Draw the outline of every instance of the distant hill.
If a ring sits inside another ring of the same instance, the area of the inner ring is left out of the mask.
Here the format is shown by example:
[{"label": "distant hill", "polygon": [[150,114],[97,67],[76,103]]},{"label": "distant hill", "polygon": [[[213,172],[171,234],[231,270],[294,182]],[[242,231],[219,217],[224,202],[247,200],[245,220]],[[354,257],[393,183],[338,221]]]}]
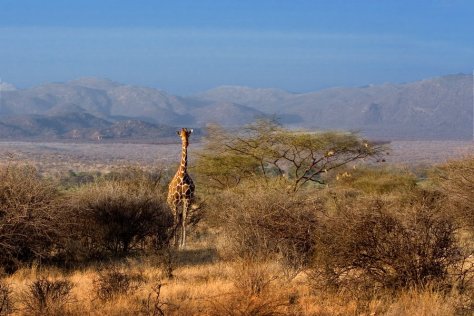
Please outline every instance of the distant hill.
[{"label": "distant hill", "polygon": [[200,94],[196,97],[214,101],[227,101],[236,99],[242,104],[267,113],[274,113],[281,117],[283,122],[299,127],[326,129],[341,129],[358,130],[369,136],[381,138],[402,139],[472,139],[473,122],[473,81],[471,75],[451,75],[403,84],[387,84],[353,88],[333,88],[311,93],[294,94],[272,89],[254,89],[243,87],[220,87]]},{"label": "distant hill", "polygon": [[470,139],[472,135],[473,107],[473,86],[472,75],[451,75],[403,84],[387,84],[353,88],[334,88],[308,93],[293,93],[277,89],[258,89],[234,86],[224,86],[206,91],[190,97],[175,96],[158,89],[125,85],[105,79],[83,78],[63,83],[50,83],[27,89],[18,89],[5,82],[0,83],[0,138],[71,139],[153,139],[172,135],[177,128],[171,126],[202,127],[209,123],[218,123],[222,125],[235,127],[251,122],[256,118],[275,114],[287,125],[300,128],[358,130],[370,137],[388,139]]},{"label": "distant hill", "polygon": [[1,82],[0,80],[0,91],[12,91],[16,90],[16,87],[13,85],[5,82]]},{"label": "distant hill", "polygon": [[6,118],[0,121],[0,134],[2,139],[44,140],[64,140],[68,139],[75,140],[91,141],[104,140],[141,140],[152,141],[158,138],[170,138],[174,136],[177,128],[165,125],[159,125],[138,120],[130,119],[111,122],[94,116],[88,113],[80,112],[74,112],[55,115],[39,115],[35,114],[27,115],[18,115]]}]

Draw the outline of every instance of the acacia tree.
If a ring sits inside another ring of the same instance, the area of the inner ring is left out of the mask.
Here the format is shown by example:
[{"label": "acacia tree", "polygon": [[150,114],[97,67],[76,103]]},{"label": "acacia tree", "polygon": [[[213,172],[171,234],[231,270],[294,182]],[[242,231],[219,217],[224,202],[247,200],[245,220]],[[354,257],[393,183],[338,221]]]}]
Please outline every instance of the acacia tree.
[{"label": "acacia tree", "polygon": [[351,132],[339,132],[329,131],[321,132],[295,131],[286,129],[273,120],[259,120],[238,131],[227,131],[220,127],[214,126],[209,129],[204,148],[197,163],[196,171],[217,183],[222,187],[226,187],[238,184],[242,178],[254,175],[259,175],[266,178],[277,175],[293,180],[293,189],[296,191],[309,182],[323,183],[322,174],[334,169],[339,168],[352,162],[370,157],[379,157],[385,148],[381,145],[374,144]]}]

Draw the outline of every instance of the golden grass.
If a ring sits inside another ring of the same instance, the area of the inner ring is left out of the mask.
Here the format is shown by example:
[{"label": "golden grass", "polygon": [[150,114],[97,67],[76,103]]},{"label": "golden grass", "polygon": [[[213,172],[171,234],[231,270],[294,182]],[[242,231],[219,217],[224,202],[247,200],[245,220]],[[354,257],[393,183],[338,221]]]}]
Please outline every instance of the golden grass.
[{"label": "golden grass", "polygon": [[400,296],[389,308],[386,314],[388,316],[405,315],[422,316],[427,315],[434,316],[455,315],[455,309],[453,305],[449,300],[449,298],[443,297],[439,292],[427,290],[422,292],[412,291],[403,292]]},{"label": "golden grass", "polygon": [[[97,267],[86,268],[67,273],[53,268],[43,270],[36,267],[18,270],[15,274],[4,278],[4,282],[11,285],[13,292],[12,296],[16,309],[13,315],[26,315],[21,299],[31,282],[40,277],[47,277],[51,279],[65,278],[73,283],[72,295],[73,299],[61,313],[67,315],[159,315],[158,309],[169,315],[455,315],[455,296],[445,296],[433,290],[412,290],[403,292],[394,297],[385,294],[367,301],[350,293],[334,293],[312,288],[305,275],[301,274],[290,281],[283,277],[280,267],[275,263],[262,263],[230,262],[216,260],[208,262],[193,262],[192,258],[186,263],[181,263],[172,273],[176,276],[171,279],[164,278],[161,267],[154,264],[155,260],[134,259],[122,264],[121,270],[141,274],[146,281],[137,289],[128,295],[119,295],[108,301],[99,300],[95,294],[94,281],[98,275]],[[256,292],[249,289],[259,276],[265,285]],[[158,300],[153,289],[157,284],[161,284],[161,292]]]}]

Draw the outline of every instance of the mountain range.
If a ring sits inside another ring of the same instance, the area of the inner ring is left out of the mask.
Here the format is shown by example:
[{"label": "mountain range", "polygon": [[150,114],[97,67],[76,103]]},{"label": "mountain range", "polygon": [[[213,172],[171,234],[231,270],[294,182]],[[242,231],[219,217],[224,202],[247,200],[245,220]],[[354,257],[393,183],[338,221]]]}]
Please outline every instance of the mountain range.
[{"label": "mountain range", "polygon": [[222,86],[190,96],[177,96],[158,89],[120,84],[107,79],[84,78],[62,83],[49,83],[26,89],[16,89],[12,84],[0,82],[0,139],[39,139],[43,140],[64,139],[90,140],[107,139],[153,140],[172,136],[177,127],[185,126],[199,129],[209,123],[216,123],[229,127],[238,127],[253,121],[258,117],[275,116],[284,124],[293,128],[356,130],[369,137],[383,139],[471,139],[473,132],[473,79],[471,75],[457,74],[400,84],[387,84],[348,88],[341,87],[306,93],[293,93],[279,89],[232,86]]}]

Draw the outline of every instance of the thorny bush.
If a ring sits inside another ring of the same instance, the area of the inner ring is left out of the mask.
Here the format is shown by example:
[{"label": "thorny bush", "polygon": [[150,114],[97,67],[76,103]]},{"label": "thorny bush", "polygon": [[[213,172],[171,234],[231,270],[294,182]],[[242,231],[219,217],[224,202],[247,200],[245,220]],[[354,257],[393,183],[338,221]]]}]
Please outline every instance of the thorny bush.
[{"label": "thorny bush", "polygon": [[170,233],[173,223],[171,212],[164,202],[162,186],[152,178],[148,177],[146,173],[139,171],[125,177],[99,181],[70,192],[66,197],[65,202],[70,211],[69,217],[75,220],[73,225],[76,236],[69,240],[69,247],[73,256],[84,256],[88,257],[110,255],[118,256],[127,255],[131,250],[142,249],[147,246],[160,248],[167,245],[170,237]]},{"label": "thorny bush", "polygon": [[325,216],[317,233],[317,250],[315,260],[315,269],[327,284],[334,286],[384,287],[393,289],[412,286],[423,286],[434,282],[443,283],[448,279],[453,269],[462,259],[461,250],[458,245],[456,235],[457,227],[444,206],[442,194],[434,192],[421,191],[406,199],[358,197],[351,194],[335,194],[333,199],[334,209]]},{"label": "thorny bush", "polygon": [[223,191],[214,197],[216,201],[209,201],[210,207],[215,209],[210,211],[222,226],[226,243],[223,249],[223,255],[236,256],[242,258],[255,258],[272,256],[281,260],[285,266],[298,270],[304,267],[310,260],[315,249],[314,237],[317,226],[317,213],[321,201],[317,198],[310,198],[292,190],[285,181],[277,180],[267,183],[257,182],[251,183],[228,190]]},{"label": "thorny bush", "polygon": [[23,302],[25,306],[25,310],[28,314],[35,315],[62,315],[65,313],[65,309],[73,300],[71,291],[74,286],[68,279],[51,280],[46,278],[40,278],[33,282],[29,285],[27,291],[23,293]]},{"label": "thorny bush", "polygon": [[10,165],[0,168],[0,265],[5,271],[10,273],[16,270],[23,263],[27,263],[49,257],[60,238],[61,232],[55,200],[58,195],[56,188],[49,182],[41,178],[35,168],[28,166]]}]

